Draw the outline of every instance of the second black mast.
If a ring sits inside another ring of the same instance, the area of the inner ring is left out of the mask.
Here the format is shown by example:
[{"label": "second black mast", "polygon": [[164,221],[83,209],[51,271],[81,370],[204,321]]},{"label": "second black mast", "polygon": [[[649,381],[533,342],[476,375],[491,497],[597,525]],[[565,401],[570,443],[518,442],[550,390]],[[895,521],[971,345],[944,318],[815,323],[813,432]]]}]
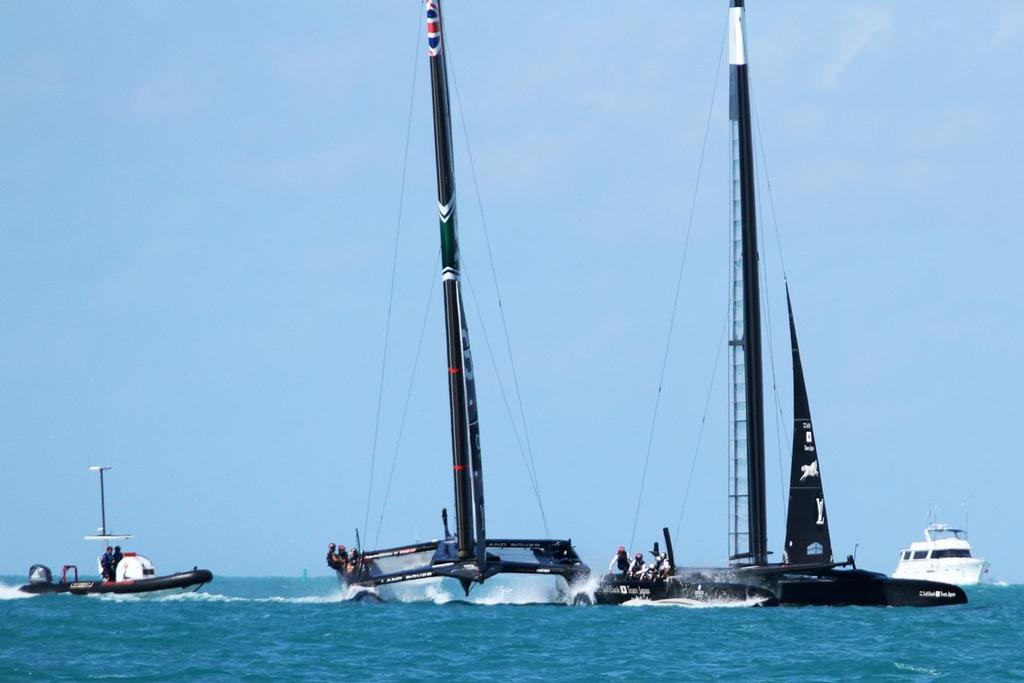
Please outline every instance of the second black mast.
[{"label": "second black mast", "polygon": [[482,566],[486,559],[485,547],[486,541],[478,416],[475,386],[468,334],[460,288],[460,257],[458,244],[450,111],[440,0],[426,0],[426,16],[431,79],[441,247],[447,349],[454,480],[457,551],[459,559],[467,559],[475,555]]}]

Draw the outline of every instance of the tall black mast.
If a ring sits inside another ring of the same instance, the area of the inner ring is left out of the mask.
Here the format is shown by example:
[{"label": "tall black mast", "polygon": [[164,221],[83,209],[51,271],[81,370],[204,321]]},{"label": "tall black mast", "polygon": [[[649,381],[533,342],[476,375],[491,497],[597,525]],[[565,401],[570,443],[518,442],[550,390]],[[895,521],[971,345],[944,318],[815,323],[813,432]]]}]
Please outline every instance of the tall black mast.
[{"label": "tall black mast", "polygon": [[476,395],[469,341],[460,288],[460,259],[457,235],[455,192],[449,101],[440,0],[426,0],[426,16],[431,76],[438,197],[442,258],[442,275],[445,309],[455,501],[457,550],[459,559],[467,559],[475,555],[482,566],[486,559],[481,464]]},{"label": "tall black mast", "polygon": [[731,0],[729,19],[730,91],[730,117],[736,128],[735,135],[738,151],[738,198],[742,246],[742,338],[734,342],[743,345],[743,370],[746,455],[746,479],[748,555],[743,560],[755,565],[767,564],[767,543],[765,493],[763,380],[757,237],[755,202],[754,163],[749,84],[744,35],[744,0]]}]

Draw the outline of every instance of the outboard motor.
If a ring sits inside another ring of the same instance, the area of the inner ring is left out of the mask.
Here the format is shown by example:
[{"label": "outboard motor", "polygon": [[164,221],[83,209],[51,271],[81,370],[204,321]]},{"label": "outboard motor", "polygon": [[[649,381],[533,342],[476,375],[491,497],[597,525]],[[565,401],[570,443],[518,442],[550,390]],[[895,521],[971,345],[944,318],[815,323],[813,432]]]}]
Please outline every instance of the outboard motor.
[{"label": "outboard motor", "polygon": [[35,564],[30,567],[29,574],[29,584],[35,585],[42,584],[51,584],[53,581],[51,570],[47,566],[39,564]]}]

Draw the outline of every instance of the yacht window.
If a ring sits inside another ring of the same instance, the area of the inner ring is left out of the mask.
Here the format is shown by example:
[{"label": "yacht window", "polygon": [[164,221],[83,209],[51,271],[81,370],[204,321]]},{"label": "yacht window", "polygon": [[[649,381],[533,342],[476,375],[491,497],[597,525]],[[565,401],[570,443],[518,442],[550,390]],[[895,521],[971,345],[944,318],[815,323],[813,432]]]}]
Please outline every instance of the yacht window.
[{"label": "yacht window", "polygon": [[913,560],[925,559],[929,551],[914,551],[912,557]]},{"label": "yacht window", "polygon": [[949,558],[967,558],[971,557],[969,550],[963,549],[946,549],[942,550],[936,550],[932,552],[932,559]]},{"label": "yacht window", "polygon": [[902,554],[902,559],[905,560],[909,560],[911,556],[911,555],[910,551],[903,551]]}]

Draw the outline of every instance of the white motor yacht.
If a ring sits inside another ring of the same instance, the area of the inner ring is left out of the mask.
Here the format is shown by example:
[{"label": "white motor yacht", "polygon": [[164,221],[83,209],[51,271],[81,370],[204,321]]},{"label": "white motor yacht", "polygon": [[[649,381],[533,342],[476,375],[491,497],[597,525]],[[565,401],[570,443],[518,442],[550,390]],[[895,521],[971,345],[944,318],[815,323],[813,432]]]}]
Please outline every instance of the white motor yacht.
[{"label": "white motor yacht", "polygon": [[924,531],[926,541],[912,543],[909,549],[901,549],[898,567],[893,574],[893,578],[924,579],[962,586],[979,584],[984,573],[988,571],[989,564],[986,560],[972,556],[972,549],[964,530],[954,528],[946,524],[932,523]]}]

